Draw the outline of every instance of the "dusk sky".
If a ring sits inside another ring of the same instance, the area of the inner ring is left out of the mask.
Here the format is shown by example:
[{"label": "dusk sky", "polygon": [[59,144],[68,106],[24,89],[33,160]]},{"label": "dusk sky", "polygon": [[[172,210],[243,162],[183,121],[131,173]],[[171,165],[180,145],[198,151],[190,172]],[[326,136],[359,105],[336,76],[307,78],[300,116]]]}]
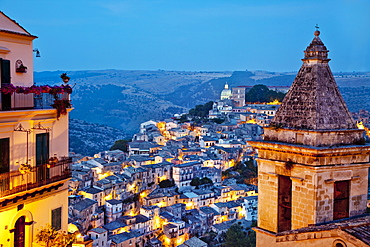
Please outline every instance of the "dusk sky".
[{"label": "dusk sky", "polygon": [[39,37],[34,42],[34,47],[40,49],[41,57],[35,59],[35,71],[56,70],[68,71],[74,70],[122,69],[127,70],[159,70],[212,71],[242,70],[297,71],[302,63],[303,51],[313,38],[316,23],[320,26],[321,38],[329,50],[330,64],[333,71],[370,71],[370,0],[312,0],[304,1],[296,0],[272,1],[202,0],[158,0],[115,1],[111,0],[65,0],[61,1],[39,0],[0,0],[0,10],[23,26],[30,33]]}]

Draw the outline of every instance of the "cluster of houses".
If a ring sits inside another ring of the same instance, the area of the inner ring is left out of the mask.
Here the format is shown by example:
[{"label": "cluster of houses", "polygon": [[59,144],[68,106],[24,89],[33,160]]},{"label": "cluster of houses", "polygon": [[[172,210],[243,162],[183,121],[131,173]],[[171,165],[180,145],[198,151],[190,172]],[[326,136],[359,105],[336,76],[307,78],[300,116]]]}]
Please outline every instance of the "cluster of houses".
[{"label": "cluster of houses", "polygon": [[[74,157],[72,168],[72,178],[69,182],[69,230],[78,232],[78,246],[190,246],[194,242],[200,244],[199,239],[208,232],[214,232],[220,241],[229,227],[237,221],[251,222],[257,220],[257,186],[250,184],[238,184],[234,178],[224,180],[221,173],[239,162],[250,160],[255,154],[247,141],[259,139],[262,132],[260,125],[241,118],[232,118],[225,124],[207,124],[199,126],[189,122],[182,123],[177,120],[149,121],[140,124],[140,131],[133,136],[132,141],[128,143],[126,152],[119,150],[101,152],[92,157]],[[257,106],[248,112],[240,112],[240,116],[250,114],[263,114],[268,117],[268,113],[258,112],[261,106]]]},{"label": "cluster of houses", "polygon": [[[251,123],[256,124],[260,126],[267,126],[275,115],[275,114],[281,103],[277,100],[268,103],[254,104],[250,104],[246,103],[246,92],[252,88],[252,86],[240,86],[229,89],[228,85],[226,82],[224,89],[221,93],[221,96],[219,100],[214,102],[212,108],[209,112],[209,118],[212,119],[218,119],[216,118],[226,119],[229,121],[234,121],[239,123]],[[279,92],[287,93],[290,87],[280,86],[270,86],[269,89]]]}]

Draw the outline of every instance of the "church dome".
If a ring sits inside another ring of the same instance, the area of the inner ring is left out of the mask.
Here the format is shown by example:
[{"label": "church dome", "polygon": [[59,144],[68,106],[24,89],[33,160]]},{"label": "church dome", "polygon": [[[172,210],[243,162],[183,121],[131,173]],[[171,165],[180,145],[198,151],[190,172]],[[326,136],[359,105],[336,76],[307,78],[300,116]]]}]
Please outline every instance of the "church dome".
[{"label": "church dome", "polygon": [[229,89],[227,81],[225,85],[225,86],[221,93],[221,100],[227,99],[231,99],[232,97],[232,91]]}]

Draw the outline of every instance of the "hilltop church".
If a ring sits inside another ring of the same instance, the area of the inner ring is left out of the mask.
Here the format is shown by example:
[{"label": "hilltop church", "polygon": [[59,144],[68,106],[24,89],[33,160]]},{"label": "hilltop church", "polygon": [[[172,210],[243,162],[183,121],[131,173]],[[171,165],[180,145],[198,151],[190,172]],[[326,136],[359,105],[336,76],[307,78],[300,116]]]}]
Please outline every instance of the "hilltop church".
[{"label": "hilltop church", "polygon": [[264,128],[264,140],[249,142],[258,152],[258,176],[259,184],[258,225],[255,229],[257,236],[257,246],[299,246],[356,247],[370,245],[370,216],[366,215],[368,187],[368,174],[370,146],[364,144],[363,130],[357,128],[339,91],[329,66],[328,51],[319,36],[321,32],[317,30],[311,43],[304,52],[303,64],[296,77],[290,90],[269,126]]}]

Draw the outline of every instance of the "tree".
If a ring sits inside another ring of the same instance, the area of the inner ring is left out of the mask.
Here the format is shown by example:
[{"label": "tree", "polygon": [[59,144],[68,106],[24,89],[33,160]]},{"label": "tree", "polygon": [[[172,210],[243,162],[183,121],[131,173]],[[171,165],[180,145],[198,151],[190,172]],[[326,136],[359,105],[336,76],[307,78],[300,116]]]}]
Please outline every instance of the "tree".
[{"label": "tree", "polygon": [[167,180],[162,180],[159,184],[160,188],[165,188],[174,186],[174,182],[171,180],[169,179],[165,179]]},{"label": "tree", "polygon": [[247,93],[246,91],[246,101],[254,103],[258,102],[262,103],[263,102],[271,102],[275,100],[276,99],[280,101],[280,103],[283,99],[285,95],[284,93],[273,91],[275,90],[269,90],[267,86],[261,84],[253,86]]},{"label": "tree", "polygon": [[199,177],[194,177],[196,178],[193,178],[190,184],[192,186],[197,186],[205,184],[213,184],[213,181],[207,177],[205,177],[201,179],[197,178]]},{"label": "tree", "polygon": [[227,230],[225,238],[225,243],[226,247],[238,247],[242,246],[245,247],[252,246],[248,244],[248,239],[246,234],[243,230],[242,226],[241,226],[237,224],[234,224]]},{"label": "tree", "polygon": [[118,150],[116,149],[126,152],[128,151],[128,142],[132,141],[130,140],[117,140],[110,148],[110,150]]},{"label": "tree", "polygon": [[210,178],[206,177],[205,177],[201,179],[201,184],[213,184],[213,182]]},{"label": "tree", "polygon": [[211,121],[216,123],[219,124],[223,123],[225,120],[226,119],[220,118],[213,118],[215,119],[211,119]]},{"label": "tree", "polygon": [[252,230],[248,232],[247,243],[246,247],[247,246],[254,247],[256,246],[256,232]]},{"label": "tree", "polygon": [[189,114],[190,116],[203,118],[207,117],[210,110],[212,109],[213,105],[213,101],[211,101],[203,105],[197,105],[193,108],[190,111],[189,109]]},{"label": "tree", "polygon": [[190,183],[191,186],[197,186],[201,185],[201,180],[197,177],[195,177],[195,179],[194,177]]},{"label": "tree", "polygon": [[43,246],[50,247],[66,247],[73,243],[76,237],[75,234],[68,234],[70,233],[55,230],[50,224],[47,224],[46,226],[39,231],[36,235],[36,242],[42,244]]}]

